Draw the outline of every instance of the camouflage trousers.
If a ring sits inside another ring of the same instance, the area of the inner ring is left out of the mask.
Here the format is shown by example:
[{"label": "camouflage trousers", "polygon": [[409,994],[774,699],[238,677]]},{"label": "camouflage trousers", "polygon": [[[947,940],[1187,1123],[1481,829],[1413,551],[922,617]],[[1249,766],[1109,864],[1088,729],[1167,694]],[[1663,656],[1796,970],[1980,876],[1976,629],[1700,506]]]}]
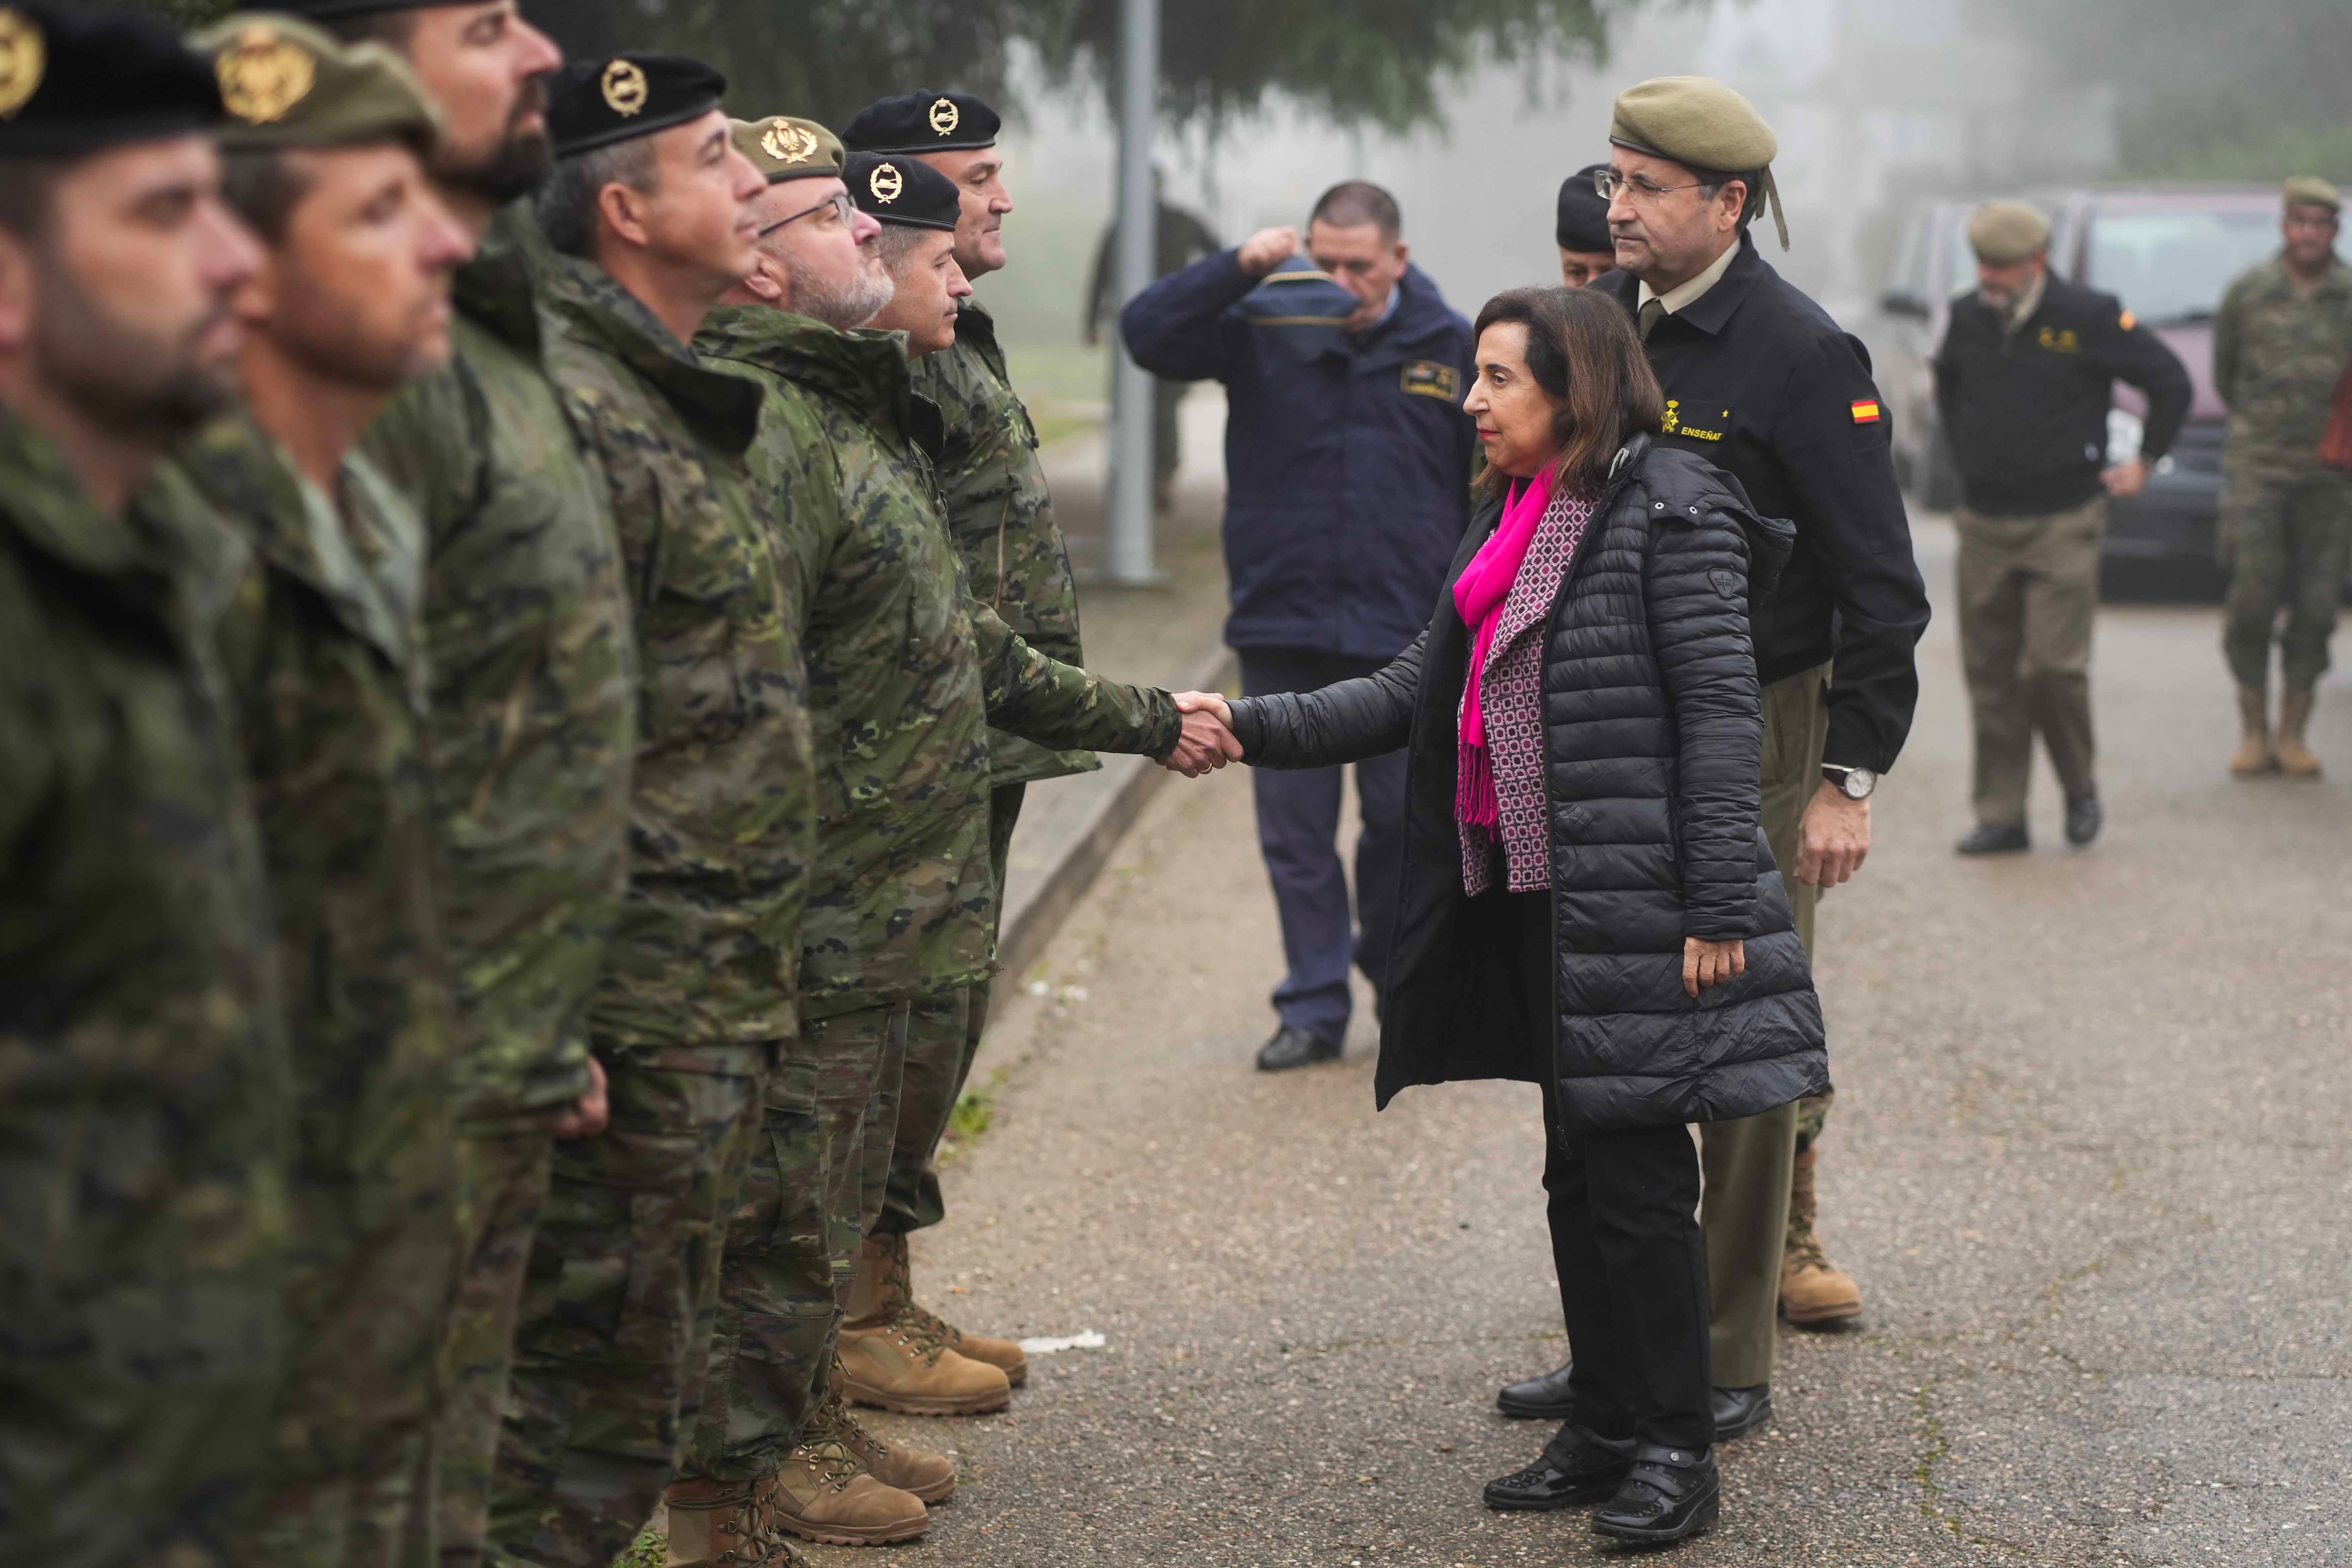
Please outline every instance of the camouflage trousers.
[{"label": "camouflage trousers", "polygon": [[802,1037],[787,1045],[769,1088],[762,1136],[748,1162],[730,1223],[702,1417],[689,1437],[687,1472],[721,1481],[761,1479],[778,1469],[824,1393],[833,1364],[835,1335],[857,1268],[862,1241],[879,1212],[893,1145],[894,1104],[882,1091],[898,1079],[907,1050],[910,1008],[901,1004],[803,1022]]},{"label": "camouflage trousers", "polygon": [[608,1076],[612,1122],[604,1135],[556,1145],[550,1192],[528,1266],[491,1502],[491,1563],[548,1568],[605,1568],[637,1537],[676,1473],[686,1436],[698,1420],[719,1275],[721,1227],[754,1137],[776,1050],[772,1044],[599,1049]]},{"label": "camouflage trousers", "polygon": [[488,1552],[491,1490],[524,1279],[549,1187],[553,1143],[549,1128],[560,1111],[464,1129],[459,1143],[460,1270],[443,1343],[444,1403],[438,1428],[439,1558],[442,1568],[476,1568]]},{"label": "camouflage trousers", "polygon": [[2352,476],[2331,469],[2314,472],[2231,472],[2226,478],[2221,505],[2221,554],[2231,580],[2224,609],[2223,650],[2238,685],[2266,687],[2272,643],[2278,642],[2284,685],[2290,690],[2309,691],[2330,665],[2329,643],[2336,624],[2352,538]]},{"label": "camouflage trousers", "polygon": [[[915,1004],[919,1010],[928,1006],[940,1016],[917,1020],[908,1050],[898,1134],[879,1234],[906,1234],[939,1224],[944,1218],[943,1193],[936,1165],[937,1153],[968,1080],[988,1018],[992,982],[982,982],[960,994],[963,1001],[944,998]],[[992,793],[990,846],[1000,925],[1011,841],[1025,796],[1025,784],[999,785]],[[948,1009],[957,1009],[964,1026],[961,1041],[951,1049],[944,1040]]]}]

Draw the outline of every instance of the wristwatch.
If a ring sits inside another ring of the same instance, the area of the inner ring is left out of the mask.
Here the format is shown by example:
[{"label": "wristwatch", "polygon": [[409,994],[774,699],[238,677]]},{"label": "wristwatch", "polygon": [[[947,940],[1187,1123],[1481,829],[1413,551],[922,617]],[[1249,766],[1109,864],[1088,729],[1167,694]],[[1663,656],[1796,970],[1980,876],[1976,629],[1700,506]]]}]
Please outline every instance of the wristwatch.
[{"label": "wristwatch", "polygon": [[1874,771],[1864,768],[1853,768],[1825,764],[1822,770],[1825,781],[1841,791],[1847,799],[1859,801],[1869,799],[1878,784],[1880,776]]}]

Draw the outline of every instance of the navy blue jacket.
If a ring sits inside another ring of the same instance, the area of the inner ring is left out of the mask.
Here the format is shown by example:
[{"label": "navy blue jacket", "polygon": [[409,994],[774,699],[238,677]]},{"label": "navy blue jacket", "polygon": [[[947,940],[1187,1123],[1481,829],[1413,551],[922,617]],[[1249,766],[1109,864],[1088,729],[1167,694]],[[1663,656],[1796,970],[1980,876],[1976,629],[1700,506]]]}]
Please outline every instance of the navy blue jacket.
[{"label": "navy blue jacket", "polygon": [[1390,318],[1362,335],[1332,329],[1331,284],[1301,258],[1264,282],[1244,273],[1229,249],[1160,279],[1129,303],[1119,318],[1123,338],[1138,364],[1163,379],[1221,381],[1228,390],[1224,544],[1232,599],[1225,642],[1236,648],[1308,650],[1376,661],[1394,657],[1423,630],[1470,516],[1469,475],[1475,427],[1459,408],[1473,372],[1469,324],[1445,304],[1430,277],[1409,267]]}]

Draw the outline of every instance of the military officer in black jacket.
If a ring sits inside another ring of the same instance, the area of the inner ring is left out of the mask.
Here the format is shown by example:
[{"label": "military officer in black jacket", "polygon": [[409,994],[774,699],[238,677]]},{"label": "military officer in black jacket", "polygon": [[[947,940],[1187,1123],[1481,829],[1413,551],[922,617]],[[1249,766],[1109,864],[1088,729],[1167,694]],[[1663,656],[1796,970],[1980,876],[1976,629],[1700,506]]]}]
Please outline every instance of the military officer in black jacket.
[{"label": "military officer in black jacket", "polygon": [[[2086,846],[2101,830],[2088,678],[2101,543],[2109,496],[2135,495],[2175,439],[2190,404],[2191,382],[2180,360],[2116,300],[2048,274],[2049,221],[2030,204],[1990,202],[1972,214],[1968,235],[1979,264],[1979,288],[1957,302],[1935,368],[1938,409],[1958,465],[1964,503],[1957,513],[1961,648],[1975,721],[1974,828],[1957,846],[1968,856],[2028,850],[2026,813],[2033,738],[2039,731],[2065,792],[2067,841]],[[2139,453],[2110,467],[2107,426],[2115,381],[2138,387],[2148,402]]]},{"label": "military officer in black jacket", "polygon": [[[1765,689],[1764,824],[1809,950],[1817,891],[1849,880],[1870,848],[1870,793],[1900,753],[1918,692],[1913,653],[1930,614],[1890,455],[1886,417],[1861,345],[1766,264],[1747,230],[1768,205],[1787,245],[1770,165],[1778,146],[1770,129],[1741,96],[1710,79],[1678,76],[1642,83],[1619,97],[1612,125],[1608,214],[1618,270],[1593,282],[1633,312],[1668,401],[1663,439],[1700,455],[1740,481],[1759,514],[1796,522],[1796,549],[1772,600],[1753,612],[1756,656]],[[1768,1416],[1779,1305],[1785,1293],[1791,1317],[1822,1323],[1859,1313],[1859,1290],[1822,1256],[1806,1226],[1790,1237],[1801,1116],[1818,1128],[1822,1102],[1706,1128],[1704,1224],[1713,1309],[1713,1358],[1718,1435],[1732,1438]],[[1551,1414],[1566,1381],[1557,1374],[1507,1389],[1501,1404],[1515,1414]]]}]

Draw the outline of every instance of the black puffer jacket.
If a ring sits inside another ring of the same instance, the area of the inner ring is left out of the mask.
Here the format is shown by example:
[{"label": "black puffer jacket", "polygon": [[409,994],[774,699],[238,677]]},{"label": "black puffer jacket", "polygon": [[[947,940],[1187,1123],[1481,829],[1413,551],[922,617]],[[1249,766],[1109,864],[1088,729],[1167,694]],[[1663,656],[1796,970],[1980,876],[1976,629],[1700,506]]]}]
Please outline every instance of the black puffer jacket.
[{"label": "black puffer jacket", "polygon": [[[1470,643],[1450,588],[1500,517],[1490,503],[1464,538],[1429,629],[1381,674],[1309,693],[1236,701],[1234,728],[1250,763],[1278,768],[1330,766],[1410,746],[1404,873],[1376,1090],[1381,1105],[1406,1085],[1481,1078],[1533,1079],[1547,1042],[1569,1133],[1742,1118],[1829,1088],[1822,1019],[1780,878],[1760,829],[1761,709],[1748,622],[1750,564],[1763,597],[1794,538],[1790,524],[1755,517],[1738,484],[1695,455],[1637,438],[1616,458],[1605,498],[1571,563],[1544,634],[1543,676],[1557,1016],[1550,1042],[1526,1040],[1512,970],[1511,899],[1465,894],[1454,805],[1459,706]],[[1747,940],[1747,975],[1688,998],[1681,984],[1685,937]]]}]

